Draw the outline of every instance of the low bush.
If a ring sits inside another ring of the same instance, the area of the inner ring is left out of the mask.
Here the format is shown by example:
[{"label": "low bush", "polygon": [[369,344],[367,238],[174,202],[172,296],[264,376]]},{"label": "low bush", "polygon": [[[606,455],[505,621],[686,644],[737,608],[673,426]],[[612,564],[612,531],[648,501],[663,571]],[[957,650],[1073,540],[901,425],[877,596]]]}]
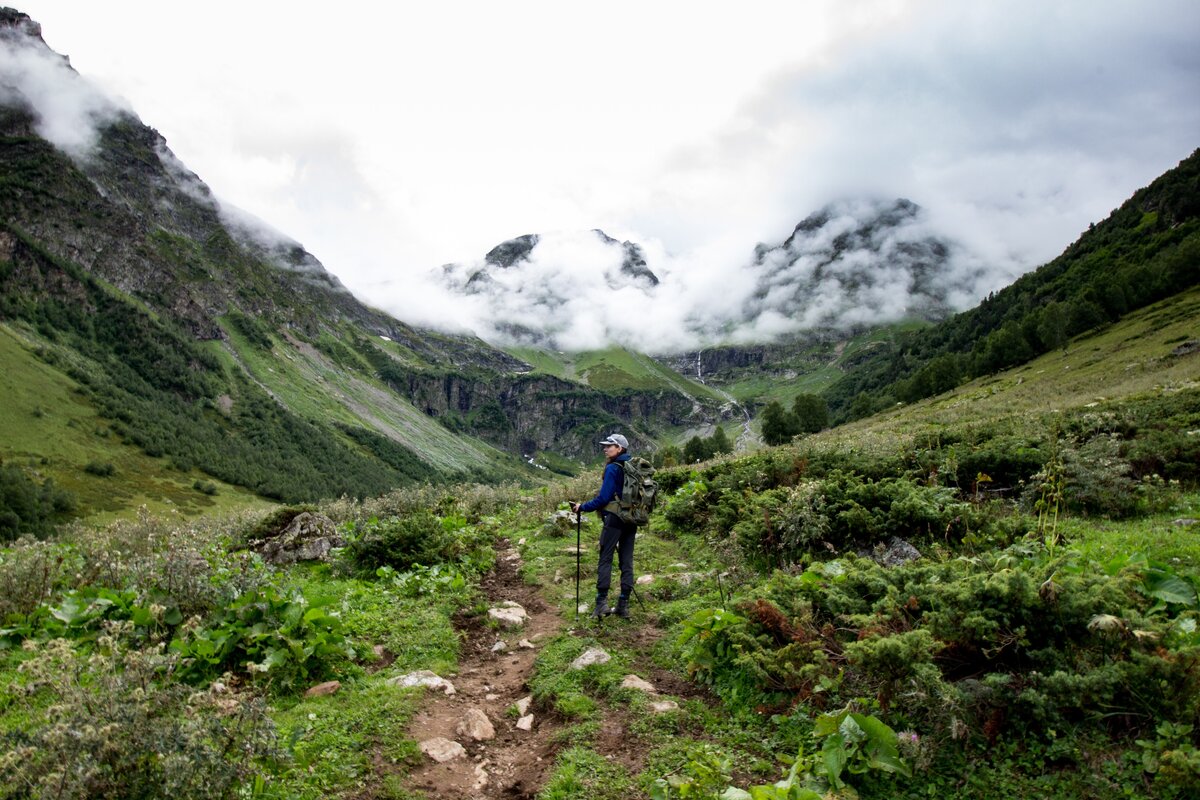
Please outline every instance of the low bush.
[{"label": "low bush", "polygon": [[1165,567],[1134,560],[1106,571],[1069,555],[1055,554],[1036,546],[1020,545],[994,555],[936,563],[920,561],[890,569],[854,557],[813,566],[799,575],[777,574],[731,611],[701,610],[685,622],[677,646],[692,672],[735,708],[786,707],[800,702],[817,707],[863,697],[885,712],[892,723],[936,734],[942,742],[972,736],[992,743],[1003,733],[1038,741],[1054,730],[1100,730],[1120,738],[1143,734],[1162,721],[1191,725],[1200,713],[1200,645],[1195,584]]},{"label": "low bush", "polygon": [[118,624],[100,637],[90,658],[79,658],[65,640],[28,646],[19,682],[8,689],[30,712],[21,726],[7,729],[0,740],[0,795],[7,797],[108,798],[126,800],[231,798],[265,762],[279,756],[273,729],[260,699],[233,692],[221,682],[202,692],[168,680],[175,660],[158,649],[124,649]]},{"label": "low bush", "polygon": [[484,564],[490,561],[489,537],[468,525],[463,517],[439,517],[427,510],[418,510],[404,516],[370,520],[349,525],[347,529],[347,545],[344,551],[344,562],[352,573],[372,577],[380,567],[387,567],[399,572],[405,572],[418,565],[425,566],[451,562]]}]

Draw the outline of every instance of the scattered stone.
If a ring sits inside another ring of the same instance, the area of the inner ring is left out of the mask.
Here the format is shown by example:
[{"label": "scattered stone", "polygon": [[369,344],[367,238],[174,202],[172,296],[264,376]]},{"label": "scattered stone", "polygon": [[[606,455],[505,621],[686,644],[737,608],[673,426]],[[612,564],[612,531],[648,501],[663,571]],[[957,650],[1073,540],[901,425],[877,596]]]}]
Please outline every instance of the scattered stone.
[{"label": "scattered stone", "polygon": [[1200,520],[1195,519],[1191,518],[1180,518],[1172,521],[1172,525],[1177,526],[1187,526],[1196,525]]},{"label": "scattered stone", "polygon": [[527,540],[524,536],[518,540],[517,545],[518,547],[523,546],[526,544]]},{"label": "scattered stone", "polygon": [[672,569],[677,569],[684,570],[688,569],[689,565],[685,563],[675,563],[668,566]]},{"label": "scattered stone", "polygon": [[552,580],[553,583],[557,584],[561,583],[563,579],[561,571],[556,569],[555,573]]},{"label": "scattered stone", "polygon": [[492,653],[498,653],[503,651],[507,649],[507,645],[505,641],[501,640],[497,640],[491,648]]},{"label": "scattered stone", "polygon": [[516,724],[516,729],[527,731],[531,731],[533,726],[534,715],[528,714],[521,717]]},{"label": "scattered stone", "polygon": [[373,651],[376,657],[380,659],[384,658],[386,654],[386,648],[382,645],[373,645]]},{"label": "scattered stone", "polygon": [[524,608],[518,604],[512,601],[505,601],[497,607],[489,609],[489,617],[498,621],[502,626],[510,628],[519,627],[525,623],[528,618],[528,614]]},{"label": "scattered stone", "polygon": [[423,686],[436,689],[442,689],[446,695],[456,695],[456,690],[451,682],[428,670],[421,670],[392,678],[387,681],[388,685],[406,687]]},{"label": "scattered stone", "polygon": [[659,714],[680,710],[678,704],[674,701],[666,700],[668,701],[660,701],[652,702],[650,705],[654,713]]},{"label": "scattered stone", "polygon": [[523,698],[515,704],[518,711],[519,715],[524,716],[528,714],[528,711],[533,699],[531,695]]},{"label": "scattered stone", "polygon": [[573,545],[564,549],[563,552],[570,555],[583,554],[587,552],[587,549],[582,545],[577,546]]},{"label": "scattered stone", "polygon": [[571,669],[576,670],[581,670],[589,666],[596,664],[603,664],[607,663],[611,660],[611,656],[603,649],[596,647],[589,648],[571,663]]},{"label": "scattered stone", "polygon": [[535,649],[536,647],[532,642],[527,639],[523,639],[518,643],[518,647],[525,649]]},{"label": "scattered stone", "polygon": [[494,701],[499,699],[499,695],[492,693],[485,694],[485,701]]},{"label": "scattered stone", "polygon": [[484,760],[475,766],[474,770],[475,778],[474,790],[478,792],[485,788],[488,785],[489,779],[486,769],[490,764],[490,761]]},{"label": "scattered stone", "polygon": [[636,585],[645,585],[650,583],[654,580],[654,576],[650,574],[646,574],[639,576],[636,580]]},{"label": "scattered stone", "polygon": [[515,551],[510,551],[504,555],[503,560],[511,562],[521,561],[521,557],[520,553],[514,550]]},{"label": "scattered stone", "polygon": [[308,689],[305,693],[305,697],[315,697],[332,695],[340,690],[341,683],[337,680],[334,680],[318,684]]},{"label": "scattered stone", "polygon": [[437,737],[432,739],[421,742],[419,746],[422,752],[438,763],[444,763],[466,756],[466,749],[458,743],[442,737]]},{"label": "scattered stone", "polygon": [[651,694],[657,694],[657,690],[652,684],[636,675],[631,674],[624,677],[621,687],[642,691]]},{"label": "scattered stone", "polygon": [[694,582],[708,576],[704,573],[690,572],[683,572],[670,576],[682,586],[689,586]]},{"label": "scattered stone", "polygon": [[307,512],[301,512],[293,517],[284,528],[250,544],[250,548],[256,551],[270,564],[285,565],[300,561],[327,560],[331,549],[345,546],[345,541],[337,532],[335,523],[328,516]]},{"label": "scattered stone", "polygon": [[456,728],[457,735],[461,737],[465,736],[475,741],[485,741],[495,738],[494,727],[488,718],[485,712],[477,708],[470,708],[459,722]]}]

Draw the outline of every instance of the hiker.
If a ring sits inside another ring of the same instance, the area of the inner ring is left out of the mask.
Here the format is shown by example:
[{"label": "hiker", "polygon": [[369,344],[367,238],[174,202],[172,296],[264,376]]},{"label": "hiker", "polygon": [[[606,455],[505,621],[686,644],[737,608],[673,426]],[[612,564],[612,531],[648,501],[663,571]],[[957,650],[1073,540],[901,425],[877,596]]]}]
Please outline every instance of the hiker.
[{"label": "hiker", "polygon": [[[600,551],[597,572],[597,594],[592,616],[599,620],[612,612],[623,618],[629,618],[628,603],[634,588],[633,555],[637,524],[623,521],[611,508],[622,496],[625,463],[629,461],[628,440],[622,434],[612,434],[600,442],[607,459],[600,490],[596,497],[585,503],[571,502],[570,507],[577,514],[592,511],[600,511],[603,521],[600,537]],[[613,552],[617,554],[620,572],[620,595],[615,609],[610,609],[607,600],[611,579]]]}]

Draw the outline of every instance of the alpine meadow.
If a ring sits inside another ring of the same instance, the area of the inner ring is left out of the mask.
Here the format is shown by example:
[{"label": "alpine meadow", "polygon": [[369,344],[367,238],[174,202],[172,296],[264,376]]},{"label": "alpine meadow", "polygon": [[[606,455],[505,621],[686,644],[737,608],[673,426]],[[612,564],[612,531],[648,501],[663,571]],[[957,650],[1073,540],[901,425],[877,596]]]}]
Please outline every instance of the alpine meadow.
[{"label": "alpine meadow", "polygon": [[[434,290],[465,316],[434,326],[375,295],[368,304],[299,242],[224,202],[136,113],[50,47],[29,14],[0,10],[0,798],[714,800],[1200,798],[1200,150],[1178,153],[1173,166],[1056,247],[1059,254],[994,287],[987,256],[939,226],[938,210],[903,198],[834,198],[789,218],[802,220],[777,244],[747,241],[704,305],[705,272],[655,239],[638,240],[620,226],[520,234],[406,281],[417,305]],[[658,499],[636,536],[635,587],[614,615],[592,614],[601,518],[570,509],[596,495],[611,434],[649,462]],[[729,140],[776,147],[743,131]],[[68,126],[50,124],[74,103]]]}]

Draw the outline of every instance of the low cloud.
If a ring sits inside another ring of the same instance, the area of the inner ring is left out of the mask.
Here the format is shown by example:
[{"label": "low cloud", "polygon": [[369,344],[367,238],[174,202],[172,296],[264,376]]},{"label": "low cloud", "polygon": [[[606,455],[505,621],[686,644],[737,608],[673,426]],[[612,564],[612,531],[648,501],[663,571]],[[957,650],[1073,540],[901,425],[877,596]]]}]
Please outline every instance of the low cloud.
[{"label": "low cloud", "polygon": [[87,158],[97,145],[100,127],[116,120],[123,113],[130,113],[124,103],[107,95],[79,75],[71,66],[68,59],[49,50],[40,39],[40,28],[30,21],[20,21],[12,25],[0,25],[0,104],[27,108],[32,113],[36,133],[76,159]]},{"label": "low cloud", "polygon": [[804,220],[789,236],[775,245],[743,246],[737,254],[718,249],[673,256],[656,241],[643,243],[635,250],[654,277],[632,273],[626,268],[631,246],[596,231],[525,236],[497,246],[491,259],[448,265],[426,276],[419,308],[401,298],[414,284],[383,290],[384,303],[406,318],[443,328],[445,318],[491,342],[547,346],[568,351],[594,349],[616,343],[655,353],[679,352],[722,343],[762,342],[813,329],[848,329],[914,317],[937,318],[971,305],[988,276],[977,257],[936,230],[913,202],[860,200],[833,203]]}]

